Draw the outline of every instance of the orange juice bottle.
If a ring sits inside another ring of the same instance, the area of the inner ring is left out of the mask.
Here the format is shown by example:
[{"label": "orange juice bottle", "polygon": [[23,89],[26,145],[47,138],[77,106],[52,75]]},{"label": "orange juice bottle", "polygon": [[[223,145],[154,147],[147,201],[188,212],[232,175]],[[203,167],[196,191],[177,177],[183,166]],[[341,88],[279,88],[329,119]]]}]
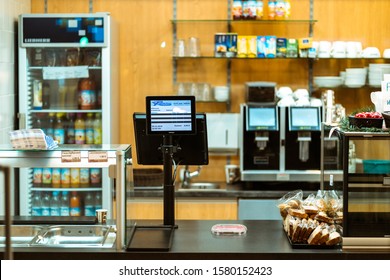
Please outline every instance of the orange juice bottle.
[{"label": "orange juice bottle", "polygon": [[73,191],[71,195],[70,202],[70,216],[81,216],[81,203],[79,195],[78,196],[77,192]]}]

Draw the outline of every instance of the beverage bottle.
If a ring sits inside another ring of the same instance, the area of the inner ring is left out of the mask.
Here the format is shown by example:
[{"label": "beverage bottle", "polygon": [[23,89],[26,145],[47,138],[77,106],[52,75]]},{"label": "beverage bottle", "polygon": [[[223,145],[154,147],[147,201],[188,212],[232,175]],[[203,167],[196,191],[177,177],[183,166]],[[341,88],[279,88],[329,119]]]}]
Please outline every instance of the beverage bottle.
[{"label": "beverage bottle", "polygon": [[69,187],[70,183],[70,168],[61,168],[61,186],[64,187]]},{"label": "beverage bottle", "polygon": [[96,113],[94,123],[94,144],[102,144],[102,124],[101,115],[100,113]]},{"label": "beverage bottle", "polygon": [[70,198],[70,216],[81,216],[81,203],[80,198],[77,192],[73,191]]},{"label": "beverage bottle", "polygon": [[101,169],[99,168],[91,168],[90,171],[90,183],[92,184],[99,185],[101,182]]},{"label": "beverage bottle", "polygon": [[65,128],[63,122],[65,121],[63,120],[64,114],[62,113],[57,113],[56,120],[54,127],[54,140],[58,141],[58,144],[65,144]]},{"label": "beverage bottle", "polygon": [[70,179],[71,187],[79,187],[80,181],[80,169],[78,168],[71,168],[70,171]]},{"label": "beverage bottle", "polygon": [[54,188],[59,188],[61,184],[61,168],[52,168],[52,184]]},{"label": "beverage bottle", "polygon": [[101,193],[99,190],[97,193],[96,191],[95,198],[95,210],[100,209],[104,208],[102,206],[102,198]]},{"label": "beverage bottle", "polygon": [[90,176],[89,172],[89,168],[80,168],[80,184],[85,185],[89,184],[89,176]]},{"label": "beverage bottle", "polygon": [[43,104],[42,101],[42,81],[38,80],[34,80],[33,83],[33,109],[38,110],[42,109]]},{"label": "beverage bottle", "polygon": [[32,202],[32,208],[31,215],[34,216],[42,216],[42,201],[41,197],[40,192],[35,192],[33,193]]},{"label": "beverage bottle", "polygon": [[34,168],[33,171],[33,184],[35,187],[39,187],[42,183],[42,179],[43,175],[42,176],[43,172],[42,168]]},{"label": "beverage bottle", "polygon": [[43,82],[42,93],[43,104],[42,107],[44,109],[50,109],[50,87],[49,83],[45,82]]},{"label": "beverage bottle", "polygon": [[46,129],[46,135],[47,135],[53,138],[54,140],[54,128],[55,114],[53,113],[49,113],[49,117],[48,122]]},{"label": "beverage bottle", "polygon": [[35,118],[34,117],[33,126],[32,128],[42,128],[42,116],[41,114],[37,114]]},{"label": "beverage bottle", "polygon": [[80,145],[85,144],[85,123],[83,117],[81,113],[78,113],[75,122],[75,143]]},{"label": "beverage bottle", "polygon": [[42,203],[42,207],[41,205],[42,212],[42,216],[50,216],[50,196],[48,192],[46,192],[43,194]]},{"label": "beverage bottle", "polygon": [[94,80],[91,78],[84,78],[79,81],[78,87],[79,93],[79,108],[82,110],[87,110],[94,109],[96,104],[96,86]]},{"label": "beverage bottle", "polygon": [[60,202],[59,193],[58,191],[54,191],[52,194],[52,196],[50,202],[50,216],[60,216]]},{"label": "beverage bottle", "polygon": [[95,203],[94,198],[91,193],[92,192],[88,192],[85,197],[84,200],[84,215],[87,216],[95,216]]},{"label": "beverage bottle", "polygon": [[67,128],[66,135],[66,143],[69,144],[75,144],[75,114],[73,113],[69,113],[68,118]]},{"label": "beverage bottle", "polygon": [[52,169],[50,168],[43,168],[42,171],[42,182],[44,185],[44,187],[50,187],[52,183]]},{"label": "beverage bottle", "polygon": [[93,115],[92,113],[88,113],[85,122],[85,143],[88,144],[94,144],[94,124]]},{"label": "beverage bottle", "polygon": [[69,198],[68,191],[63,191],[62,194],[60,201],[60,216],[70,216]]}]

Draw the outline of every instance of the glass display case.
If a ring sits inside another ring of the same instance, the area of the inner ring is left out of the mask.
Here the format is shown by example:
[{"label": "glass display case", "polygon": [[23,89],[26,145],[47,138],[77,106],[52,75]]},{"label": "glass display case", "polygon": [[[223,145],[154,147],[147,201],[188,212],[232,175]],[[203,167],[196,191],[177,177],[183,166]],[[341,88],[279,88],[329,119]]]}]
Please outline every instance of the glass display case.
[{"label": "glass display case", "polygon": [[[122,247],[124,243],[124,233],[126,214],[126,199],[129,199],[128,195],[132,189],[133,185],[131,146],[126,144],[78,145],[70,145],[64,144],[53,150],[18,150],[14,149],[9,145],[0,145],[0,160],[2,164],[9,167],[22,169],[27,168],[59,168],[63,169],[70,168],[97,168],[103,170],[102,174],[107,177],[108,184],[86,185],[82,187],[67,186],[61,185],[33,185],[28,188],[30,197],[39,194],[46,194],[53,199],[54,193],[61,193],[60,197],[65,191],[74,194],[79,198],[78,206],[73,205],[72,201],[68,201],[69,209],[68,215],[73,223],[78,223],[78,218],[84,222],[88,212],[88,204],[86,200],[87,194],[93,193],[101,195],[102,201],[100,206],[93,205],[93,216],[95,216],[95,207],[108,209],[107,219],[115,219],[117,234],[117,246]],[[31,212],[36,211],[33,199],[28,199],[29,205],[23,207],[29,208]],[[50,201],[48,206],[43,204],[43,199],[41,199],[41,211],[48,207],[50,212],[52,207]],[[62,213],[48,216],[59,216],[64,219]],[[73,208],[78,208],[79,213],[72,212]],[[11,185],[11,192],[15,191]],[[29,219],[34,220],[34,215]],[[54,220],[57,217],[49,217]]]},{"label": "glass display case", "polygon": [[344,131],[338,128],[333,130],[332,135],[338,137],[342,154],[343,172],[342,178],[343,184],[343,210],[344,214],[343,227],[343,249],[357,249],[362,248],[379,249],[390,249],[390,133],[386,131],[380,132],[362,132]]}]

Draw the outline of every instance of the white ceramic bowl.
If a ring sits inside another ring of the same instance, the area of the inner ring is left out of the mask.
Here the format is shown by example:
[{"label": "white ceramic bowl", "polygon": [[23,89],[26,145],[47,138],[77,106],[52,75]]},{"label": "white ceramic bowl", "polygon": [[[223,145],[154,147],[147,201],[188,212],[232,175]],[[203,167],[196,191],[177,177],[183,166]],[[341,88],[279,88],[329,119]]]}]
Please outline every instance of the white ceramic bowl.
[{"label": "white ceramic bowl", "polygon": [[343,80],[341,77],[337,76],[315,76],[314,79],[314,84],[318,87],[334,88],[343,85]]},{"label": "white ceramic bowl", "polygon": [[214,99],[221,102],[228,101],[229,99],[229,88],[226,86],[215,86],[214,89]]}]

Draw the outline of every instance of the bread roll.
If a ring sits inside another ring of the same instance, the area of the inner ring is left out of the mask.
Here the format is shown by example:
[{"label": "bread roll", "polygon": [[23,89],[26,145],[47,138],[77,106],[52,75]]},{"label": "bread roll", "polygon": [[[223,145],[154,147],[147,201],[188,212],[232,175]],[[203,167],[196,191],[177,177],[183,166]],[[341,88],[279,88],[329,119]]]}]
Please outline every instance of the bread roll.
[{"label": "bread roll", "polygon": [[318,209],[316,206],[312,205],[303,205],[302,207],[306,214],[310,215],[313,214],[317,214],[319,210]]},{"label": "bread roll", "polygon": [[308,244],[313,245],[317,244],[317,243],[322,236],[322,226],[320,225],[316,227],[309,237],[307,241],[308,241]]},{"label": "bread roll", "polygon": [[288,201],[288,205],[292,207],[290,208],[297,209],[299,208],[301,204],[299,200],[295,199],[291,199],[293,200]]},{"label": "bread roll", "polygon": [[321,245],[328,241],[329,237],[329,230],[326,228],[324,228],[321,233],[322,235],[320,239],[318,240],[318,244]]},{"label": "bread roll", "polygon": [[327,240],[326,245],[332,246],[337,244],[341,242],[342,240],[342,238],[340,234],[336,231],[332,232],[329,236],[328,241]]},{"label": "bread roll", "polygon": [[315,219],[321,222],[324,222],[329,224],[333,224],[334,222],[332,218],[328,217],[326,213],[324,212],[320,212],[316,215]]},{"label": "bread roll", "polygon": [[292,216],[297,217],[303,219],[308,217],[308,216],[303,209],[291,209],[293,208],[289,209],[289,214]]}]

